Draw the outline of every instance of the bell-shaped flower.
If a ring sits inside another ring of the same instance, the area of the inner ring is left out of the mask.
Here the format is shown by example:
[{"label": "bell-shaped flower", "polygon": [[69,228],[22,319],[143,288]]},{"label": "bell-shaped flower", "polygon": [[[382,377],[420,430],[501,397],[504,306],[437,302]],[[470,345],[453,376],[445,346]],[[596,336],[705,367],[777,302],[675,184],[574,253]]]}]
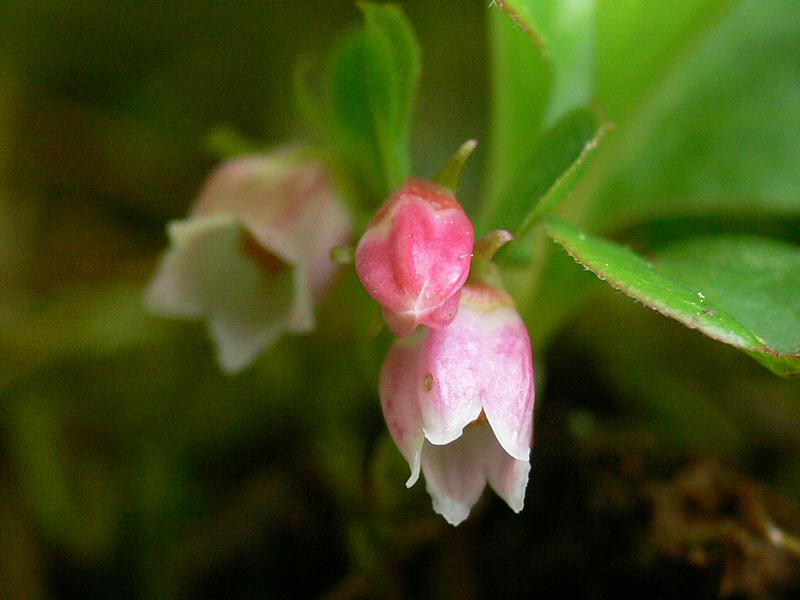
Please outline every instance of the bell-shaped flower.
[{"label": "bell-shaped flower", "polygon": [[170,244],[146,293],[146,302],[153,311],[170,316],[207,319],[210,334],[216,345],[219,363],[228,373],[240,370],[285,331],[306,332],[314,328],[314,306],[329,284],[336,267],[329,257],[329,249],[347,241],[351,228],[350,219],[322,163],[301,160],[294,152],[241,157],[223,164],[209,177],[187,219],[170,223],[168,229]]},{"label": "bell-shaped flower", "polygon": [[467,284],[462,291],[458,315],[447,328],[423,329],[393,344],[382,369],[379,390],[383,413],[391,435],[409,464],[412,472],[406,486],[414,485],[422,469],[435,511],[455,526],[467,517],[471,508],[478,500],[486,483],[516,512],[522,510],[530,466],[534,388],[531,348],[527,330],[506,293],[483,285]]},{"label": "bell-shaped flower", "polygon": [[357,247],[355,259],[357,273],[368,293],[382,305],[384,316],[392,333],[399,337],[411,334],[420,323],[436,329],[451,323],[458,310],[459,293],[468,275],[474,238],[473,226],[459,203],[449,190],[431,182],[411,177],[374,216]]}]

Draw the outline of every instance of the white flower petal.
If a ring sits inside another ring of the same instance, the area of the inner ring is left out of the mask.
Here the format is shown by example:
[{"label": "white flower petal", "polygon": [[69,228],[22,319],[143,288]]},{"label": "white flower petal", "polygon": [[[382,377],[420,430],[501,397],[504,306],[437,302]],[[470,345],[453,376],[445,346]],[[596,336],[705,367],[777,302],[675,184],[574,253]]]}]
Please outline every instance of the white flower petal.
[{"label": "white flower petal", "polygon": [[492,451],[492,444],[497,445],[490,428],[484,425],[475,425],[466,429],[461,437],[452,443],[442,446],[436,446],[426,442],[422,454],[422,469],[425,477],[427,489],[432,498],[434,511],[442,515],[450,524],[457,525],[467,518],[472,507],[479,499],[486,483],[486,453]]},{"label": "white flower petal", "polygon": [[523,509],[525,495],[530,469],[530,462],[526,460],[518,460],[508,454],[495,439],[491,449],[487,451],[486,466],[488,481],[493,490],[503,499],[514,512],[518,513]]},{"label": "white flower petal", "polygon": [[217,348],[217,357],[220,365],[225,372],[232,374],[239,372],[251,362],[261,352],[272,344],[283,331],[283,326],[279,323],[272,323],[264,327],[257,328],[255,324],[219,316],[209,317],[208,327],[209,333]]}]

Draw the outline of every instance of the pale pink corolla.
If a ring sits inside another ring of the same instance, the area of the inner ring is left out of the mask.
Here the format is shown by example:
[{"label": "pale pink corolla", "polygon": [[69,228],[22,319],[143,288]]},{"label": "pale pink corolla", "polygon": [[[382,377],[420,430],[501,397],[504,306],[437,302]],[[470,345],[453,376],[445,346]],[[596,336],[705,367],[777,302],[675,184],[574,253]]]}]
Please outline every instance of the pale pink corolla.
[{"label": "pale pink corolla", "polygon": [[527,330],[506,293],[481,285],[467,284],[462,291],[458,315],[447,328],[423,329],[393,345],[382,368],[379,390],[383,413],[392,437],[409,464],[412,472],[406,486],[414,485],[422,469],[435,511],[455,526],[466,518],[487,484],[516,512],[522,510],[530,466],[534,389],[531,347]]},{"label": "pale pink corolla", "polygon": [[186,220],[169,223],[170,244],[147,291],[146,302],[157,313],[188,318],[205,318],[222,367],[230,373],[240,370],[285,331],[306,332],[314,328],[314,306],[331,281],[335,267],[329,257],[330,248],[347,242],[351,230],[350,219],[322,163],[301,160],[294,152],[246,156],[226,162],[211,174]]},{"label": "pale pink corolla", "polygon": [[355,257],[357,273],[368,293],[382,305],[384,316],[392,333],[399,337],[410,334],[420,323],[436,329],[451,323],[458,310],[460,289],[468,277],[474,237],[474,230],[462,207],[449,190],[425,180],[410,178],[374,216],[358,245]]}]

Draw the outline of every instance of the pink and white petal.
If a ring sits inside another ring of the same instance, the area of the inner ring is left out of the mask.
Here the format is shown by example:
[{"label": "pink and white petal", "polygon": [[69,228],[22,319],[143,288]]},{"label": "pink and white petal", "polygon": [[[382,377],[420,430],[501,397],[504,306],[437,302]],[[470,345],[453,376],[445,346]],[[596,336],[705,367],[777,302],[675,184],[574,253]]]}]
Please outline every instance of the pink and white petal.
[{"label": "pink and white petal", "polygon": [[436,238],[432,241],[430,251],[433,255],[433,261],[430,270],[430,279],[425,289],[429,305],[440,302],[462,288],[469,274],[474,238],[474,231],[471,223],[460,207],[456,209],[448,209],[436,212],[435,218],[436,226]]},{"label": "pink and white petal", "polygon": [[191,217],[198,218],[221,212],[231,212],[239,215],[261,211],[261,220],[272,221],[274,214],[283,209],[283,205],[291,202],[292,198],[287,194],[278,194],[273,191],[276,181],[280,181],[293,166],[288,154],[275,153],[271,155],[252,155],[242,156],[224,163],[214,170],[206,180],[192,210]]},{"label": "pink and white petal", "polygon": [[483,410],[499,442],[508,454],[519,460],[525,461],[529,459],[532,436],[532,428],[534,397],[534,383],[530,342],[525,324],[511,307],[501,307],[486,315],[485,327],[491,329],[491,334],[485,337],[486,347],[483,362],[482,392]]},{"label": "pink and white petal", "polygon": [[424,440],[421,415],[417,395],[417,389],[419,350],[425,332],[420,332],[415,335],[396,342],[391,348],[384,362],[379,379],[379,395],[384,418],[392,438],[409,464],[411,474],[406,484],[410,488],[419,478],[421,456]]},{"label": "pink and white petal", "polygon": [[155,311],[175,316],[207,318],[223,367],[230,371],[238,370],[285,330],[303,332],[314,328],[313,305],[327,287],[335,269],[329,258],[330,247],[346,241],[350,228],[349,217],[340,202],[326,169],[321,163],[309,162],[295,149],[270,154],[242,157],[223,164],[209,177],[188,219],[169,225],[171,243],[146,293],[145,302]]},{"label": "pink and white petal", "polygon": [[420,312],[425,312],[439,305],[462,287],[468,275],[473,241],[473,232],[471,224],[461,208],[435,212],[427,201],[411,200],[398,207],[394,215],[391,240],[396,276],[408,297],[411,306]]},{"label": "pink and white petal", "polygon": [[389,243],[395,276],[409,301],[409,308],[425,308],[430,298],[430,292],[425,293],[431,282],[435,265],[438,260],[437,227],[432,208],[421,199],[405,195],[405,201],[399,202],[392,216]]},{"label": "pink and white petal", "polygon": [[282,201],[273,201],[274,207],[256,205],[256,210],[249,210],[243,214],[245,221],[252,230],[255,238],[264,246],[294,262],[310,263],[327,259],[327,265],[331,264],[329,253],[331,247],[345,242],[350,230],[349,218],[340,200],[326,168],[321,163],[305,162],[287,170],[282,177],[274,181],[271,191],[274,197],[283,197]]},{"label": "pink and white petal", "polygon": [[388,328],[393,336],[400,338],[406,337],[415,331],[419,325],[419,321],[415,313],[406,311],[394,312],[382,306],[382,313]]},{"label": "pink and white petal", "polygon": [[440,329],[449,325],[458,313],[460,292],[456,292],[452,297],[447,300],[440,306],[432,311],[420,313],[415,310],[392,311],[383,306],[382,312],[390,332],[396,337],[402,338],[416,330],[419,325],[425,325],[433,329]]},{"label": "pink and white petal", "polygon": [[408,298],[396,279],[393,267],[394,260],[388,239],[388,225],[382,224],[374,229],[367,230],[357,246],[355,257],[355,267],[361,281],[368,293],[377,301],[388,310],[398,312],[408,310],[409,306]]},{"label": "pink and white petal", "polygon": [[508,454],[494,438],[491,449],[487,450],[486,459],[486,469],[489,485],[508,505],[514,512],[518,513],[523,509],[526,489],[530,470],[530,462],[526,460],[518,460]]},{"label": "pink and white petal", "polygon": [[403,287],[416,306],[424,310],[437,306],[463,286],[468,274],[474,237],[473,226],[460,205],[449,191],[431,182],[413,178],[407,181],[399,193],[392,226],[394,251],[397,259],[396,274]]},{"label": "pink and white petal", "polygon": [[427,181],[410,178],[376,214],[356,249],[356,269],[367,291],[390,313],[400,313],[399,321],[411,321],[412,315],[418,324],[460,289],[468,275],[474,234],[472,225],[455,198],[444,188]]},{"label": "pink and white petal", "polygon": [[420,364],[419,397],[426,438],[434,445],[448,444],[460,436],[465,426],[477,419],[481,411],[481,363],[484,359],[480,336],[480,320],[475,312],[462,309],[452,324],[444,329],[428,329]]},{"label": "pink and white petal", "polygon": [[460,290],[455,293],[438,307],[420,319],[421,323],[433,329],[438,329],[449,326],[454,320],[458,313],[460,297]]},{"label": "pink and white petal", "polygon": [[432,497],[434,511],[442,515],[451,525],[457,525],[466,519],[473,505],[479,500],[486,483],[486,453],[491,450],[494,437],[489,427],[478,425],[467,429],[460,438],[449,444],[441,446],[436,446],[426,442],[422,454],[422,469],[425,477],[427,491]]},{"label": "pink and white petal", "polygon": [[[344,242],[350,231],[349,218],[340,201],[327,170],[321,163],[307,161],[296,148],[287,148],[267,155],[243,156],[227,162],[218,167],[207,180],[192,211],[192,218],[202,218],[214,214],[226,213],[235,215],[261,245],[283,259],[294,263],[316,261],[321,267],[320,250],[326,257],[330,247]],[[313,276],[315,290],[323,288],[329,271],[323,267],[319,274],[315,265]],[[326,247],[331,236],[335,241]]]}]

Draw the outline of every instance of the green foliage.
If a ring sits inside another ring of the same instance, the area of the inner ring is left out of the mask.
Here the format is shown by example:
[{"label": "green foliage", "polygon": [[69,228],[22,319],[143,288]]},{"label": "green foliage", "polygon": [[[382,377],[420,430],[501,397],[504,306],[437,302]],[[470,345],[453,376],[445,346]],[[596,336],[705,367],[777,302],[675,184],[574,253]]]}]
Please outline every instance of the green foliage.
[{"label": "green foliage", "polygon": [[[670,69],[643,71],[651,81],[660,75],[663,79],[639,107],[635,125],[623,129],[613,142],[620,147],[610,178],[591,208],[589,221],[599,227],[614,228],[661,216],[745,215],[780,217],[800,213],[797,190],[800,185],[800,172],[789,158],[800,153],[800,87],[796,86],[800,53],[796,40],[800,34],[800,19],[792,1],[764,2],[740,1],[730,15],[692,53],[688,51],[679,66],[673,57]],[[604,106],[610,113],[617,95],[629,92],[630,57],[637,59],[643,51],[640,31],[631,32],[625,52],[618,55],[621,31],[601,28],[608,40],[607,56],[627,56],[616,68],[621,74],[609,80],[602,71],[598,76],[609,88]],[[708,3],[693,9],[703,17],[698,21],[686,21],[684,27],[694,31],[720,20],[717,10],[729,3]],[[662,10],[678,15],[694,3],[684,2],[669,7],[659,2],[646,10],[657,17]],[[618,8],[612,22],[616,27],[621,19],[642,21],[646,17],[630,15]],[[648,28],[667,34],[662,21],[653,21]],[[603,3],[608,13],[619,3]]]},{"label": "green foliage", "polygon": [[659,270],[677,278],[693,289],[703,290],[704,295],[759,336],[771,351],[800,359],[800,261],[800,247],[780,241],[747,235],[707,236],[679,242],[659,252],[655,261]]},{"label": "green foliage", "polygon": [[[489,227],[505,227],[523,236],[554,209],[594,229],[616,229],[663,216],[748,213],[776,217],[797,213],[797,172],[788,161],[776,160],[775,148],[784,156],[797,156],[798,120],[791,117],[800,104],[786,85],[797,80],[797,45],[790,42],[800,31],[800,21],[788,6],[782,6],[789,19],[776,18],[776,5],[743,1],[725,18],[732,2],[711,0],[656,6],[611,2],[578,6],[566,29],[558,29],[563,20],[552,3],[498,2],[509,17],[503,27],[493,26],[494,42],[501,47],[522,41],[513,35],[512,25],[531,40],[527,51],[540,50],[545,67],[523,69],[521,60],[496,79],[495,95],[502,100],[504,90],[519,101],[519,94],[532,94],[532,81],[544,81],[543,73],[553,72],[555,84],[568,80],[572,100],[589,98],[580,90],[591,89],[600,107],[616,127],[607,135],[605,122],[589,126],[587,110],[570,113],[545,133],[534,131],[535,140],[514,166],[506,169],[506,183],[501,192],[489,195],[483,211]],[[763,281],[767,268],[743,273],[734,269],[710,269],[708,253],[685,253],[679,269],[657,271],[625,249],[587,236],[598,248],[586,249],[583,236],[557,222],[549,230],[577,259],[624,292],[710,336],[748,351],[778,374],[796,373],[800,331],[792,325],[792,281],[784,287],[771,280],[771,298],[746,285],[732,285],[736,278]],[[561,260],[537,241],[506,256],[511,284],[531,320],[549,331],[591,290],[587,279],[568,275]],[[495,144],[518,156],[523,145],[502,132],[514,126],[495,118]],[[546,113],[558,113],[557,93],[549,89]],[[768,322],[785,336],[770,339]],[[533,131],[516,117],[517,131]],[[587,154],[597,154],[588,169],[583,163]],[[788,278],[789,267],[771,276]],[[720,279],[729,283],[720,290],[715,287]],[[529,261],[529,268],[519,268],[519,261]]]},{"label": "green foliage", "polygon": [[364,18],[364,28],[341,39],[332,50],[327,68],[322,99],[317,101],[305,87],[304,73],[300,72],[296,88],[299,103],[304,113],[323,133],[329,151],[355,189],[361,191],[361,201],[375,207],[410,174],[409,131],[420,71],[419,48],[410,25],[398,6],[387,4],[364,3],[359,5]]},{"label": "green foliage", "polygon": [[[797,298],[800,250],[772,242],[748,239],[696,240],[666,254],[666,269],[659,270],[660,263],[648,262],[626,248],[583,232],[565,222],[553,221],[548,226],[548,232],[577,261],[614,287],[651,308],[715,339],[751,353],[769,368],[780,374],[800,374],[800,357],[794,344],[800,334],[797,317]],[[773,307],[776,302],[788,303],[774,312]],[[776,327],[783,330],[786,336],[776,333]]]},{"label": "green foliage", "polygon": [[[531,2],[523,1],[498,2],[490,11],[493,56],[494,100],[492,154],[490,162],[486,204],[483,211],[483,222],[494,228],[501,226],[521,234],[546,212],[555,206],[567,187],[561,176],[578,157],[583,149],[596,145],[601,133],[598,117],[578,109],[589,101],[591,89],[593,0],[587,0],[566,4],[559,2]],[[539,214],[524,218],[534,201],[541,198],[551,187],[555,188],[546,202],[539,201]],[[550,127],[542,132],[542,125]]]},{"label": "green foliage", "polygon": [[485,187],[487,191],[487,204],[496,206],[501,195],[507,193],[510,174],[528,166],[525,162],[533,147],[541,130],[552,84],[551,68],[529,36],[500,10],[490,6],[488,17],[491,37],[490,50],[492,54],[491,88],[492,98],[492,123],[490,155]]},{"label": "green foliage", "polygon": [[597,146],[605,131],[606,127],[591,110],[580,109],[569,113],[542,134],[536,144],[519,164],[518,170],[511,173],[506,195],[501,196],[496,206],[486,205],[489,222],[487,229],[502,228],[510,230],[518,237],[522,237],[538,222],[556,207],[575,183],[585,160]]},{"label": "green foliage", "polygon": [[719,22],[732,2],[728,0],[688,0],[677,3],[599,2],[597,8],[595,56],[595,91],[597,99],[607,112],[609,118],[614,121],[627,117],[628,113],[641,111],[656,93],[658,88],[703,33]]},{"label": "green foliage", "polygon": [[527,36],[531,39],[551,65],[554,80],[547,115],[548,122],[556,119],[568,111],[586,104],[592,95],[592,85],[595,0],[579,0],[571,2],[562,2],[558,0],[505,0],[496,3]]}]

